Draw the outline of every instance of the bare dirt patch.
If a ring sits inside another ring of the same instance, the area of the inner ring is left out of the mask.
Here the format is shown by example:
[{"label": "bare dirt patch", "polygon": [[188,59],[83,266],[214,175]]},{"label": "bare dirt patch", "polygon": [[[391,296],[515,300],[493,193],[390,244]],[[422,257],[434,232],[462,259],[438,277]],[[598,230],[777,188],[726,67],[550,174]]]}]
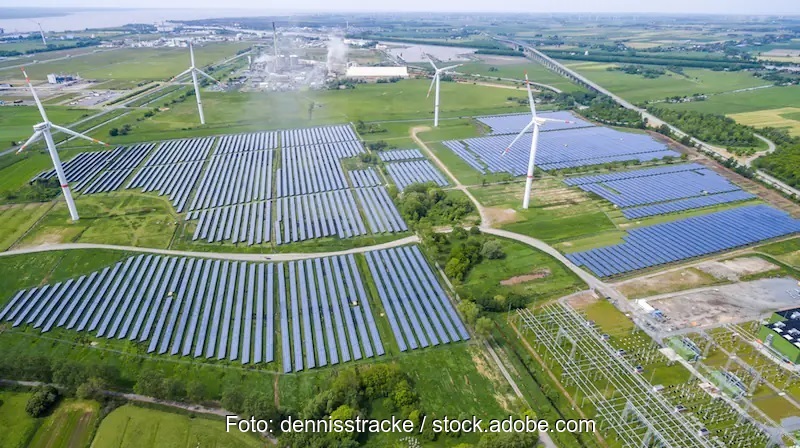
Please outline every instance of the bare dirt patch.
[{"label": "bare dirt patch", "polygon": [[548,277],[552,274],[549,268],[545,268],[536,270],[529,274],[515,276],[504,280],[500,281],[500,284],[506,286],[521,284],[529,281],[536,280]]},{"label": "bare dirt patch", "polygon": [[654,297],[648,300],[649,304],[663,311],[669,319],[663,323],[653,323],[663,329],[669,331],[685,328],[692,328],[716,326],[720,324],[742,322],[756,319],[768,312],[796,306],[795,300],[786,292],[797,288],[797,281],[791,278],[771,278],[714,287],[707,287],[681,293]]},{"label": "bare dirt patch", "polygon": [[484,207],[484,213],[488,218],[490,223],[494,225],[515,222],[517,219],[517,212],[513,209],[506,209],[495,207]]},{"label": "bare dirt patch", "polygon": [[630,298],[639,298],[696,288],[717,283],[719,278],[697,269],[693,268],[687,268],[651,276],[624,281],[616,285],[619,291]]},{"label": "bare dirt patch", "polygon": [[[474,349],[471,352],[471,357],[477,371],[492,382],[498,390],[505,382],[505,380],[498,371],[491,366],[489,366],[482,350]],[[511,403],[514,396],[510,397],[498,392],[494,396],[499,405],[508,411],[511,411]]]},{"label": "bare dirt patch", "polygon": [[597,296],[593,292],[589,291],[586,291],[581,293],[575,294],[566,300],[569,305],[573,308],[578,309],[585,309],[599,300]]},{"label": "bare dirt patch", "polygon": [[715,277],[715,278],[733,281],[738,281],[741,276],[756,274],[780,269],[778,265],[773,264],[768,261],[758,257],[739,257],[733,259],[722,261],[710,261],[702,263],[697,266],[698,269]]}]

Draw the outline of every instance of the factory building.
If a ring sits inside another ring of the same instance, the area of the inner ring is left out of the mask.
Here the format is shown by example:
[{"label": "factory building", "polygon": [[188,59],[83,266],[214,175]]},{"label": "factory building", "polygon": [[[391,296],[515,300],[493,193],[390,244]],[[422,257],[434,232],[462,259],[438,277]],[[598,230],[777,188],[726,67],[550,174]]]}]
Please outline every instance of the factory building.
[{"label": "factory building", "polygon": [[352,66],[347,68],[345,77],[349,78],[358,79],[370,82],[375,82],[381,79],[404,78],[409,78],[407,67],[403,66],[397,67],[392,66],[388,67]]}]

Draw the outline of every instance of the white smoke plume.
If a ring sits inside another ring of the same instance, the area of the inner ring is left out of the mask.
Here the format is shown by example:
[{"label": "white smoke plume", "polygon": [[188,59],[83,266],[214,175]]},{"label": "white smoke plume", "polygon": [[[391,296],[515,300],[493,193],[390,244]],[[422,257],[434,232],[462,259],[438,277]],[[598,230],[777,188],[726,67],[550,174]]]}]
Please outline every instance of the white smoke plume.
[{"label": "white smoke plume", "polygon": [[329,72],[341,72],[346,69],[347,63],[348,46],[344,42],[342,38],[337,36],[331,36],[328,41],[327,68]]}]

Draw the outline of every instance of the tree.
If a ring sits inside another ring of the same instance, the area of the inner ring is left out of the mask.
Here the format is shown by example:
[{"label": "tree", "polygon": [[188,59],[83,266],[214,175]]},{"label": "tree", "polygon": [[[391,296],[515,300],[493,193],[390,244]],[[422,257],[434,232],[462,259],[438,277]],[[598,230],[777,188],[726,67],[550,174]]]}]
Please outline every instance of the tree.
[{"label": "tree", "polygon": [[476,320],[475,326],[476,332],[480,335],[484,337],[488,337],[491,333],[494,327],[494,324],[490,318],[486,317],[481,317]]},{"label": "tree", "polygon": [[59,397],[59,393],[57,389],[50,385],[45,385],[36,389],[26,404],[26,413],[32,417],[37,418],[47,413],[57,401]]},{"label": "tree", "polygon": [[465,321],[470,325],[474,325],[477,319],[480,312],[480,308],[474,302],[467,300],[463,300],[456,305],[458,309],[464,317]]},{"label": "tree", "polygon": [[244,416],[248,418],[252,416],[257,419],[268,420],[277,420],[279,416],[278,410],[274,404],[274,397],[263,392],[259,391],[255,391],[246,397],[244,401],[243,408]]},{"label": "tree", "polygon": [[229,386],[222,391],[221,403],[224,408],[231,411],[239,413],[242,412],[245,398],[241,390],[238,386]]},{"label": "tree", "polygon": [[111,137],[115,137],[119,135],[119,129],[115,127],[109,129],[109,134]]},{"label": "tree", "polygon": [[418,399],[416,392],[412,388],[408,381],[404,379],[396,385],[392,393],[391,397],[394,404],[397,409],[402,409],[403,407],[410,406],[416,403]]},{"label": "tree", "polygon": [[139,374],[133,389],[136,394],[144,395],[159,398],[165,398],[167,395],[167,391],[164,379],[162,373],[154,370],[142,370]]},{"label": "tree", "polygon": [[105,382],[102,378],[95,377],[91,377],[77,388],[76,392],[76,396],[81,399],[96,399],[102,396],[107,386]]},{"label": "tree", "polygon": [[205,387],[203,383],[199,381],[194,380],[187,383],[186,388],[186,395],[188,400],[192,402],[197,403],[201,402],[206,399],[206,394]]},{"label": "tree", "polygon": [[503,252],[501,244],[497,240],[492,239],[485,241],[480,251],[481,256],[487,259],[493,260],[497,259],[501,259],[505,257],[505,253]]}]

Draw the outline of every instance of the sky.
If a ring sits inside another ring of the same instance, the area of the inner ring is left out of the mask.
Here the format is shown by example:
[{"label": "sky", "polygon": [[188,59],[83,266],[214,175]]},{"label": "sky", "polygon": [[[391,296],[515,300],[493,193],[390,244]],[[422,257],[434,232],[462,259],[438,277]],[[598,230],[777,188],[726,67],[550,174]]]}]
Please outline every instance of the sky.
[{"label": "sky", "polygon": [[597,12],[620,13],[624,12],[749,14],[783,14],[800,15],[800,0],[679,0],[657,1],[627,0],[575,0],[551,2],[524,0],[439,0],[435,2],[428,0],[379,1],[371,0],[226,0],[222,3],[218,0],[112,0],[28,0],[24,4],[6,5],[21,7],[120,7],[147,8],[210,8],[219,9],[222,4],[226,8],[295,11],[406,11],[422,12],[431,11],[534,12]]}]

